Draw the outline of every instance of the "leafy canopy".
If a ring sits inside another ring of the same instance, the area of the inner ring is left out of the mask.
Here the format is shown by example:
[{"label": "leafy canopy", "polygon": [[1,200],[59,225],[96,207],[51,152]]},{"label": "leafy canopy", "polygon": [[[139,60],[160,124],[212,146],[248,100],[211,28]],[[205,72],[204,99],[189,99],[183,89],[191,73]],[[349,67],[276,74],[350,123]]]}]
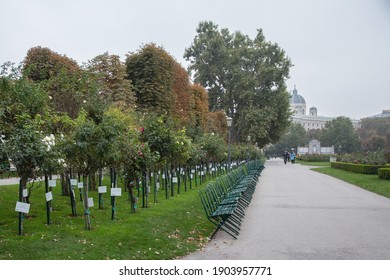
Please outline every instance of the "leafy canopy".
[{"label": "leafy canopy", "polygon": [[277,44],[266,41],[261,29],[259,29],[256,37],[252,39],[238,31],[231,34],[227,28],[219,30],[217,25],[212,22],[201,22],[196,30],[197,34],[191,46],[185,50],[184,57],[190,62],[189,71],[193,75],[195,82],[200,84],[208,90],[210,110],[224,110],[226,114],[232,117],[235,131],[234,138],[244,142],[248,135],[261,146],[278,140],[289,124],[289,104],[285,81],[288,77],[291,64],[285,53]]}]

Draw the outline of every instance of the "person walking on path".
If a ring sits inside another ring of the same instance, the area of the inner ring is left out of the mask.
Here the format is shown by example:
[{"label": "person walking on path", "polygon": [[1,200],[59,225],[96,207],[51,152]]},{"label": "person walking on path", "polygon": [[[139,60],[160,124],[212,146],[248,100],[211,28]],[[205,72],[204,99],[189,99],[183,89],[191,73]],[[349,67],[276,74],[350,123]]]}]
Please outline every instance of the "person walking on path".
[{"label": "person walking on path", "polygon": [[284,158],[284,162],[286,165],[289,158],[289,153],[286,151],[288,150],[284,151],[283,156]]},{"label": "person walking on path", "polygon": [[293,165],[295,163],[295,159],[296,157],[294,151],[292,151],[290,155],[290,160]]}]

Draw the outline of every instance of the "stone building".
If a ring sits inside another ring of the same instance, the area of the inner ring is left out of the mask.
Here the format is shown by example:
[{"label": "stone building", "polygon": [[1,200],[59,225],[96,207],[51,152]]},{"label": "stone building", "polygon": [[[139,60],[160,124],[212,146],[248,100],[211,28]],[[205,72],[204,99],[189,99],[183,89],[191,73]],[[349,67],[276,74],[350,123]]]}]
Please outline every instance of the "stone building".
[{"label": "stone building", "polygon": [[[290,108],[293,114],[292,117],[292,121],[295,123],[301,123],[305,129],[307,131],[311,129],[321,129],[325,127],[325,123],[332,120],[337,117],[332,117],[318,116],[318,111],[316,107],[310,107],[308,116],[306,113],[306,103],[304,98],[300,95],[299,95],[295,85],[294,84],[294,89],[290,97]],[[352,125],[356,129],[361,127],[361,120],[351,119]]]},{"label": "stone building", "polygon": [[388,109],[386,110],[382,110],[382,113],[367,117],[370,118],[390,118],[390,110]]},{"label": "stone building", "polygon": [[330,147],[322,147],[320,141],[316,140],[317,139],[312,139],[307,147],[298,147],[297,152],[300,155],[311,154],[309,155],[316,154],[323,154],[330,155],[335,154],[335,151],[334,146]]}]

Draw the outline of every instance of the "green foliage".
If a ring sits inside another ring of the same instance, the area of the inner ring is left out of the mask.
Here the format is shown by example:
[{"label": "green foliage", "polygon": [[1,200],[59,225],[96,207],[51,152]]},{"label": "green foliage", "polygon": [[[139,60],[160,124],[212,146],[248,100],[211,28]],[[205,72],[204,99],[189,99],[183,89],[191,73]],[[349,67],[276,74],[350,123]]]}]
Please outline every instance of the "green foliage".
[{"label": "green foliage", "polygon": [[35,178],[37,175],[36,170],[44,163],[46,152],[46,147],[42,141],[43,137],[42,133],[39,132],[41,124],[39,118],[33,119],[29,116],[23,115],[18,118],[18,125],[13,130],[11,135],[6,140],[5,145],[5,152],[17,168],[18,174],[21,178]]},{"label": "green foliage", "polygon": [[334,168],[345,170],[351,172],[365,174],[378,174],[378,169],[386,166],[382,165],[375,165],[363,164],[359,164],[340,162],[331,162],[331,167]]},{"label": "green foliage", "polygon": [[193,139],[194,139],[199,135],[203,134],[206,129],[208,118],[209,109],[208,108],[208,98],[206,90],[201,86],[197,84],[191,84],[189,90],[193,97],[193,106],[191,109],[191,113],[190,117],[192,118],[189,126],[187,130],[187,134]]},{"label": "green foliage", "polygon": [[[44,187],[37,188],[31,199],[31,205],[30,214],[24,224],[24,233],[22,237],[16,235],[15,221],[16,217],[14,209],[17,190],[17,186],[0,186],[0,202],[2,209],[0,232],[1,240],[0,260],[99,260],[118,259],[127,260],[156,259],[163,260],[176,258],[195,251],[208,242],[207,237],[213,232],[213,226],[206,218],[198,196],[198,188],[191,191],[183,192],[178,196],[165,200],[165,195],[163,191],[156,192],[160,203],[151,205],[136,214],[131,214],[127,194],[116,198],[117,209],[116,211],[117,219],[113,221],[110,219],[109,194],[102,194],[106,201],[104,209],[97,211],[98,191],[90,191],[88,196],[93,197],[96,206],[90,209],[91,213],[92,231],[83,230],[84,222],[82,216],[72,217],[69,212],[69,197],[61,195],[61,188],[52,188],[53,198],[52,205],[55,210],[51,213],[52,225],[45,225],[46,217]],[[81,202],[77,202],[77,213],[82,213],[83,209]],[[109,180],[106,176],[103,185],[109,185]]]},{"label": "green foliage", "polygon": [[80,172],[86,174],[90,174],[92,171],[97,170],[101,163],[101,158],[98,152],[98,147],[100,138],[98,136],[98,128],[96,124],[90,119],[88,119],[85,112],[82,112],[79,117],[75,121],[75,126],[72,132],[66,140],[64,146],[64,151],[68,162]]},{"label": "green foliage", "polygon": [[292,148],[297,149],[298,146],[303,146],[307,145],[308,140],[306,134],[306,132],[302,124],[298,123],[291,123],[287,131],[286,132],[277,143],[271,146],[266,149],[266,153],[270,155],[278,155],[282,156],[283,152],[286,151],[290,151],[291,149]]},{"label": "green foliage", "polygon": [[120,60],[119,56],[115,55],[110,55],[107,53],[95,57],[84,66],[86,70],[94,75],[99,88],[99,99],[103,99],[108,104],[114,103],[115,105],[124,109],[132,109],[135,105],[135,98],[131,82],[127,78],[126,67]]},{"label": "green foliage", "polygon": [[341,153],[351,153],[360,150],[360,142],[357,134],[354,128],[350,119],[346,117],[341,116],[326,123],[325,127],[322,131],[320,139],[322,146],[330,146],[334,145],[337,150],[341,146]]},{"label": "green foliage", "polygon": [[43,114],[46,109],[47,95],[41,87],[24,78],[20,78],[19,69],[15,68],[10,69],[12,66],[3,65],[3,71],[9,71],[8,75],[0,76],[0,129],[5,136],[8,137],[16,126],[24,124],[16,119],[21,115],[27,115],[34,119],[39,114]]},{"label": "green foliage", "polygon": [[57,76],[61,71],[72,72],[76,72],[80,70],[80,69],[76,61],[52,51],[48,48],[39,47],[34,47],[28,50],[27,55],[24,61],[23,71],[25,76],[34,81],[39,82],[51,79],[53,77]]},{"label": "green foliage", "polygon": [[191,63],[189,69],[192,73],[196,82],[205,87],[209,94],[209,105],[211,110],[223,110],[232,117],[235,131],[233,134],[238,141],[245,141],[247,135],[251,135],[254,140],[261,147],[278,140],[289,124],[289,106],[288,95],[284,81],[288,76],[291,63],[283,51],[275,44],[266,41],[260,29],[253,40],[240,32],[230,33],[228,29],[219,30],[217,25],[211,22],[201,22],[197,29],[197,35],[190,47],[185,50],[184,57]]},{"label": "green foliage", "polygon": [[313,155],[308,154],[306,155],[301,155],[298,157],[296,158],[302,161],[309,162],[329,162],[330,160],[330,156],[332,155],[311,154]]},{"label": "green foliage", "polygon": [[37,169],[43,166],[47,155],[47,148],[43,142],[45,119],[49,117],[47,107],[47,96],[40,85],[34,83],[20,75],[20,68],[16,68],[11,65],[4,65],[0,82],[0,130],[2,134],[2,149],[1,154],[5,153],[16,167],[18,171],[18,175],[23,179],[23,184],[30,178],[34,178],[37,174]]},{"label": "green foliage", "polygon": [[145,115],[142,123],[143,127],[141,129],[142,131],[141,140],[143,143],[147,143],[151,150],[157,152],[160,156],[161,160],[167,160],[170,156],[170,152],[173,140],[171,134],[173,131],[173,127],[172,122],[168,121],[164,116],[150,115]]},{"label": "green foliage", "polygon": [[228,129],[227,124],[226,115],[224,111],[217,111],[215,112],[211,112],[207,113],[207,124],[205,132],[208,133],[213,133],[217,134],[223,138],[225,138],[228,134]]},{"label": "green foliage", "polygon": [[383,165],[387,163],[390,163],[390,156],[389,158],[390,153],[387,151],[378,151],[374,152],[358,153],[345,154],[339,155],[339,160],[343,162],[357,163],[370,164],[379,165]]},{"label": "green foliage", "polygon": [[127,76],[133,85],[137,101],[137,109],[143,112],[148,111],[160,114],[166,114],[171,115],[174,107],[174,97],[172,89],[174,78],[174,60],[164,49],[152,44],[148,44],[144,46],[136,53],[129,54],[126,61],[126,69],[128,76]]},{"label": "green foliage", "polygon": [[361,127],[358,131],[359,136],[362,140],[362,147],[364,151],[376,151],[384,149],[390,149],[390,118],[367,118],[362,120]]},{"label": "green foliage", "polygon": [[215,162],[219,162],[227,158],[227,145],[223,138],[220,135],[212,133],[208,134],[209,133],[205,133],[204,135],[196,140],[196,142],[201,148],[204,152],[203,156],[202,161],[207,162],[211,161]]},{"label": "green foliage", "polygon": [[69,72],[62,70],[48,80],[42,82],[42,84],[48,92],[50,100],[50,106],[58,113],[62,113],[66,114],[73,119],[77,118],[77,116],[82,106],[84,98],[83,94],[81,89],[84,81],[81,81],[79,73]]},{"label": "green foliage", "polygon": [[257,158],[260,156],[260,152],[258,148],[250,144],[235,144],[231,145],[231,160],[242,161],[244,160]]},{"label": "green foliage", "polygon": [[134,131],[135,122],[132,116],[125,113],[117,107],[111,107],[105,111],[101,122],[98,126],[98,136],[99,140],[97,145],[98,153],[101,159],[101,167],[119,167],[123,162],[125,156],[132,156],[128,154],[124,154],[122,148],[127,145],[131,145],[137,139],[137,135]]},{"label": "green foliage", "polygon": [[390,168],[379,168],[378,171],[378,175],[379,179],[390,180]]},{"label": "green foliage", "polygon": [[161,162],[167,161],[178,164],[181,163],[186,163],[190,156],[191,139],[186,134],[185,129],[177,130],[175,124],[172,120],[162,116],[158,116],[154,114],[144,115],[142,122],[143,127],[141,128],[142,132],[140,139],[142,143],[147,144],[152,151],[158,154]]}]

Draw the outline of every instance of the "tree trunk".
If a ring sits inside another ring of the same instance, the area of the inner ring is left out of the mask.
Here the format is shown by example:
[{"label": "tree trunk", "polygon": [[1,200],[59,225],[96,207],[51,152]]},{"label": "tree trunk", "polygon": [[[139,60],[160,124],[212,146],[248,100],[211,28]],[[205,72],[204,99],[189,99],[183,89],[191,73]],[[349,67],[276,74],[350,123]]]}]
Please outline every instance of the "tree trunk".
[{"label": "tree trunk", "polygon": [[135,196],[134,191],[135,185],[129,181],[128,190],[130,194],[131,213],[136,213],[136,210],[138,206],[137,204],[138,200],[138,197]]},{"label": "tree trunk", "polygon": [[[24,198],[23,197],[23,190],[26,188],[27,182],[28,179],[23,177],[20,178],[19,187],[19,201],[22,202],[23,202]],[[24,214],[21,212],[19,212],[18,215],[18,235],[22,235],[23,229],[23,224]]]},{"label": "tree trunk", "polygon": [[91,190],[95,191],[97,189],[96,186],[97,186],[96,173],[98,172],[94,171],[93,171],[90,176],[90,186],[89,190]]},{"label": "tree trunk", "polygon": [[[47,225],[50,225],[51,223],[51,219],[50,215],[51,209],[51,201],[46,201],[47,223]],[[49,191],[49,177],[47,173],[46,172],[44,176],[45,186],[45,193],[48,193]]]},{"label": "tree trunk", "polygon": [[85,228],[87,230],[91,230],[90,212],[88,202],[88,191],[89,183],[88,185],[89,179],[89,174],[85,174],[83,180],[84,184],[83,184],[84,202],[84,210]]},{"label": "tree trunk", "polygon": [[69,181],[68,179],[67,181],[67,174],[64,172],[60,174],[61,188],[63,197],[64,196],[68,196],[70,195],[69,190],[69,185],[68,187]]}]

